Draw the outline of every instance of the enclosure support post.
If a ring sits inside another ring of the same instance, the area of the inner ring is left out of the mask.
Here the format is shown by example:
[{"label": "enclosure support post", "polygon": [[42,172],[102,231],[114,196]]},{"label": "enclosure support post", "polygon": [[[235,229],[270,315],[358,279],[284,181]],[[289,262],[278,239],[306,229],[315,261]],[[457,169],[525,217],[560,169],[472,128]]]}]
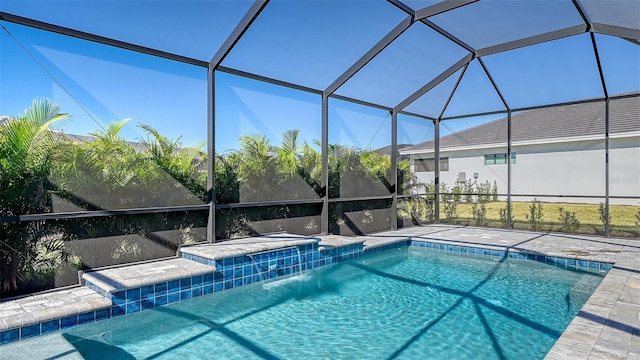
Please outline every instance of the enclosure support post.
[{"label": "enclosure support post", "polygon": [[512,155],[512,116],[511,118],[512,112],[510,109],[507,116],[507,164],[508,164],[507,168],[508,172],[507,177],[507,207],[506,211],[507,221],[507,228],[513,228],[512,219],[512,204],[511,197],[512,165],[511,159]]},{"label": "enclosure support post", "polygon": [[215,192],[215,69],[210,67],[208,71],[207,86],[207,171],[207,185],[208,193],[207,199],[209,206],[209,210],[207,226],[207,239],[209,243],[215,243],[215,203],[216,199]]},{"label": "enclosure support post", "polygon": [[396,231],[398,226],[397,219],[397,211],[398,180],[397,157],[398,152],[397,141],[397,112],[392,110],[391,115],[391,152],[390,156],[391,164],[391,172],[389,182],[391,186],[392,195],[391,212],[390,221],[391,219],[391,229]]},{"label": "enclosure support post", "polygon": [[328,95],[324,92],[322,96],[321,113],[321,161],[322,165],[321,178],[322,205],[321,216],[321,234],[325,235],[329,233],[329,204],[328,199],[329,193],[328,154]]},{"label": "enclosure support post", "polygon": [[610,100],[608,97],[605,101],[605,236],[609,238],[610,234],[610,192],[609,151],[610,143],[609,139],[610,123]]},{"label": "enclosure support post", "polygon": [[434,121],[434,162],[435,160],[434,169],[434,185],[435,189],[434,218],[434,223],[440,223],[440,181],[439,177],[440,149],[440,118]]},{"label": "enclosure support post", "polygon": [[[605,205],[604,214],[605,218],[604,220],[605,234],[606,238],[610,236],[610,185],[609,160],[609,154],[610,140],[609,136],[610,126],[610,99],[599,54],[598,48],[595,36],[592,31],[590,35],[595,58],[598,68],[602,87],[605,98]],[[574,0],[574,5],[579,9],[582,16],[587,20],[578,3]],[[590,28],[591,26],[590,22],[586,21],[589,25]]]}]

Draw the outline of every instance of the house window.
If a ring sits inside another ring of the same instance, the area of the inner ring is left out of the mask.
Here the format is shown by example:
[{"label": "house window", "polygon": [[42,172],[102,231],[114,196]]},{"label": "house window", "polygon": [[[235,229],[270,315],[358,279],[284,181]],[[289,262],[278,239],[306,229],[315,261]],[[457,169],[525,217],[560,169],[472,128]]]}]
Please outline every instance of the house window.
[{"label": "house window", "polygon": [[[499,154],[489,154],[485,155],[485,165],[506,164],[508,155],[509,154],[503,153]],[[512,151],[511,156],[511,164],[515,164],[516,162],[516,153]]]},{"label": "house window", "polygon": [[[433,158],[429,159],[414,159],[415,172],[431,172],[435,171],[434,166],[435,162]],[[439,170],[442,171],[449,171],[449,157],[440,158]]]}]

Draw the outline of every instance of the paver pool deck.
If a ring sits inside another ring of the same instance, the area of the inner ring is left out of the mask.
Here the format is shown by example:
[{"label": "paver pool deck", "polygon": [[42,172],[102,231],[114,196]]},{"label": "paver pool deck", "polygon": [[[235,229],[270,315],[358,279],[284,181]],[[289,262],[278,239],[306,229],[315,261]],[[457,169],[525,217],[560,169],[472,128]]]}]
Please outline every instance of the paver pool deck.
[{"label": "paver pool deck", "polygon": [[[640,359],[640,239],[620,239],[496,229],[441,225],[412,227],[355,237],[349,237],[334,235],[306,237],[282,234],[246,239],[234,240],[188,248],[188,252],[205,254],[214,251],[220,251],[224,254],[245,253],[254,253],[276,246],[279,241],[282,246],[313,240],[318,242],[319,248],[330,248],[364,241],[364,250],[410,239],[472,247],[490,248],[503,251],[526,252],[549,256],[614,264],[598,287],[546,356],[549,360],[568,359]],[[25,325],[42,314],[49,316],[58,312],[66,314],[107,307],[109,301],[86,287],[81,287],[73,290],[67,289],[11,301],[0,302],[0,330],[10,328],[20,322]],[[172,266],[160,266],[155,271],[153,263],[110,269],[105,272],[111,279],[132,281],[139,278],[136,273],[165,278],[184,275],[188,260],[177,259],[166,262]],[[271,242],[270,246],[265,247],[265,241]],[[65,306],[58,311],[55,306]]]}]

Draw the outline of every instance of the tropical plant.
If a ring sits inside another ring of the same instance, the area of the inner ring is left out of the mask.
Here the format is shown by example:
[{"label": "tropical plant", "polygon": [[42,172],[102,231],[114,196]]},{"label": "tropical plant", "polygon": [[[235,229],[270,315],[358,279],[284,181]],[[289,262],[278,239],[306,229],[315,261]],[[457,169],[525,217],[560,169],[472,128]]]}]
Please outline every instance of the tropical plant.
[{"label": "tropical plant", "polygon": [[279,160],[280,170],[284,173],[291,176],[297,173],[298,167],[298,142],[299,130],[294,129],[285,131],[282,136],[282,142],[280,147],[276,151]]},{"label": "tropical plant", "polygon": [[321,153],[315,149],[305,141],[303,144],[301,152],[301,158],[298,162],[299,167],[301,172],[307,181],[307,182],[311,184],[318,193],[320,189],[320,185],[318,183],[321,177],[322,165],[322,160]]},{"label": "tropical plant", "polygon": [[120,135],[120,131],[130,119],[110,123],[107,128],[94,131],[90,133],[91,137],[89,141],[79,141],[72,139],[64,139],[57,147],[52,179],[56,183],[60,196],[69,202],[88,210],[116,209],[159,205],[153,201],[159,197],[155,190],[161,182],[155,166],[148,156],[135,149]]},{"label": "tropical plant", "polygon": [[240,149],[233,153],[239,159],[238,166],[238,176],[240,183],[240,201],[259,201],[270,200],[274,194],[278,194],[279,189],[278,185],[283,179],[280,169],[281,167],[276,155],[276,149],[264,134],[254,133],[240,137]]},{"label": "tropical plant", "polygon": [[[0,213],[3,217],[48,212],[51,207],[51,200],[48,190],[52,187],[48,180],[51,170],[51,163],[57,135],[53,130],[54,124],[70,117],[60,112],[60,108],[49,99],[35,99],[30,107],[22,114],[0,122]],[[26,223],[0,223],[0,293],[15,290],[28,274],[37,270],[45,270],[54,264],[67,258],[62,242],[54,235],[57,231],[56,227],[38,220]],[[55,252],[57,256],[49,256]]]},{"label": "tropical plant", "polygon": [[412,190],[413,185],[420,183],[420,182],[416,175],[412,173],[410,160],[406,159],[398,159],[397,164],[397,194],[409,194]]},{"label": "tropical plant", "polygon": [[364,169],[368,177],[379,180],[385,184],[389,188],[390,186],[387,179],[388,179],[390,175],[391,165],[391,157],[388,155],[384,155],[374,151],[365,151],[360,154],[360,162]]},{"label": "tropical plant", "polygon": [[239,192],[238,165],[240,160],[237,157],[220,155],[216,153],[215,156],[215,201],[218,203],[235,203],[239,202]]},{"label": "tropical plant", "polygon": [[152,159],[160,169],[176,180],[176,184],[183,186],[202,201],[207,201],[206,178],[206,172],[202,171],[199,165],[203,162],[206,162],[206,155],[203,149],[207,143],[203,142],[187,147],[183,147],[181,141],[182,136],[173,141],[164,136],[151,126],[144,124],[140,124],[139,127],[153,137],[153,141],[147,140],[143,142],[147,147]]}]

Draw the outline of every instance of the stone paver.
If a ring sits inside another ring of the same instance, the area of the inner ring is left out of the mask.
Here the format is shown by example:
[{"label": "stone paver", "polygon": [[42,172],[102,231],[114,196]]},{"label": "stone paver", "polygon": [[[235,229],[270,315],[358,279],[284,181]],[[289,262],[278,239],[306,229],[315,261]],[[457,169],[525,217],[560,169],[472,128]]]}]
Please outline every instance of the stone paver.
[{"label": "stone paver", "polygon": [[59,290],[52,292],[35,295],[20,299],[8,301],[0,303],[0,331],[39,323],[63,317],[106,308],[111,307],[111,301],[105,298],[96,292],[85,287],[81,287],[71,289]]},{"label": "stone paver", "polygon": [[108,269],[85,273],[83,279],[92,283],[108,292],[113,292],[125,289],[135,288],[176,279],[209,273],[215,271],[215,267],[202,264],[181,258],[160,261]]},{"label": "stone paver", "polygon": [[334,235],[327,235],[322,237],[321,235],[319,245],[319,250],[334,248],[339,247],[356,244],[361,244],[366,240],[362,237],[349,237]]},{"label": "stone paver", "polygon": [[219,243],[200,245],[187,246],[180,249],[181,253],[194,255],[204,258],[213,260],[273,250],[289,247],[317,243],[321,238],[287,234],[275,234],[273,235],[267,235],[256,237],[225,241]]}]

